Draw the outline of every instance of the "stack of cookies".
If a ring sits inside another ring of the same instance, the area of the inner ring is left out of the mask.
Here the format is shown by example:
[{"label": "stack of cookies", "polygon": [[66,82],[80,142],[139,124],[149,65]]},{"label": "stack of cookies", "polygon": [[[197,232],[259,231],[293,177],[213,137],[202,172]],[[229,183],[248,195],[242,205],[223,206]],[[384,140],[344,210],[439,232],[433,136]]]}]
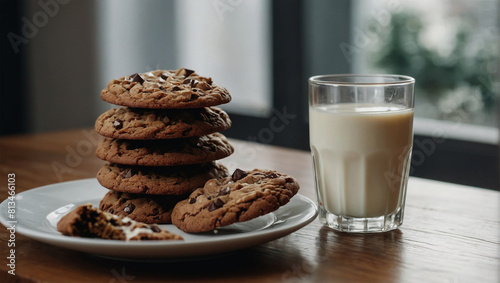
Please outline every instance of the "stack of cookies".
[{"label": "stack of cookies", "polygon": [[173,71],[157,70],[140,74],[136,74],[112,80],[101,93],[102,100],[122,107],[112,109],[102,114],[95,123],[95,130],[105,138],[99,145],[96,151],[98,157],[109,162],[99,170],[97,178],[101,185],[110,190],[101,201],[99,209],[120,216],[126,216],[134,220],[146,223],[171,223],[171,213],[174,206],[180,201],[187,198],[195,189],[203,186],[208,179],[221,178],[228,176],[227,168],[215,161],[233,154],[234,149],[220,132],[231,126],[231,121],[224,111],[213,106],[230,102],[231,98],[227,90],[213,83],[211,78],[199,76],[192,70],[183,68]]}]

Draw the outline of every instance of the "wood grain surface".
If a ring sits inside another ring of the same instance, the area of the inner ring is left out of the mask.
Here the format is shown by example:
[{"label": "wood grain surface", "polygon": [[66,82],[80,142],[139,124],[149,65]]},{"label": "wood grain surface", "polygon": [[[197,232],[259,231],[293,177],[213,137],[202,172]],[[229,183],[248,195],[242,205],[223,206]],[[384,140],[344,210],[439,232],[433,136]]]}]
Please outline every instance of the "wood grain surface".
[{"label": "wood grain surface", "polygon": [[[228,282],[484,282],[499,282],[500,258],[500,192],[493,191],[415,178],[410,178],[404,224],[399,230],[381,234],[351,234],[339,233],[324,227],[317,220],[296,232],[274,241],[236,252],[198,261],[152,263],[109,260],[37,242],[16,233],[16,265],[15,276],[8,274],[9,232],[4,226],[0,230],[0,282]],[[90,128],[63,132],[4,137],[0,138],[0,200],[7,199],[7,174],[16,173],[16,193],[40,186],[65,181],[93,177],[104,162],[95,157],[94,153],[99,137]],[[306,152],[235,140],[231,140],[236,153],[222,162],[229,167],[246,169],[261,168],[273,169],[295,176],[301,185],[299,193],[315,200],[311,155]]]}]

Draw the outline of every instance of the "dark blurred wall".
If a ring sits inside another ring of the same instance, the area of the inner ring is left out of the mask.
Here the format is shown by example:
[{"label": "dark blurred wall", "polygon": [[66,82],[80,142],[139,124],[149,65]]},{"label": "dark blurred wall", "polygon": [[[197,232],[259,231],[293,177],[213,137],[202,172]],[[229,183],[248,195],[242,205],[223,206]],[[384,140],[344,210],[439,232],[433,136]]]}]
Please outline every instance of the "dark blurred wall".
[{"label": "dark blurred wall", "polygon": [[[97,42],[96,1],[57,0],[59,1],[28,1],[24,17],[31,21],[36,28],[34,35],[25,46],[28,53],[27,71],[28,77],[28,99],[31,114],[28,130],[38,132],[50,131],[82,127],[88,127],[93,125],[96,113],[92,113],[97,101],[98,93],[96,66],[97,68]],[[48,16],[46,21],[43,21],[43,13]],[[40,4],[45,2],[47,7]]]},{"label": "dark blurred wall", "polygon": [[0,135],[22,133],[27,130],[27,115],[28,111],[27,106],[26,76],[25,69],[27,53],[24,44],[17,47],[13,47],[11,42],[16,42],[21,41],[14,35],[21,35],[21,19],[25,6],[23,1],[8,0],[2,2],[2,6],[0,14],[0,27],[2,35],[0,45],[0,82],[2,86],[0,89]]},{"label": "dark blurred wall", "polygon": [[137,72],[144,72],[154,68],[172,68],[175,64],[174,20],[173,1],[151,0],[146,2],[133,0],[108,1],[86,0],[29,0],[24,1],[2,0],[1,15],[2,40],[0,58],[0,65],[2,85],[0,92],[0,135],[30,132],[44,132],[87,127],[92,127],[97,116],[113,106],[100,100],[100,92],[111,79]]},{"label": "dark blurred wall", "polygon": [[96,29],[95,8],[96,1],[49,0],[45,1],[2,1],[1,19],[2,39],[0,58],[2,62],[0,66],[2,83],[0,106],[0,134],[49,131],[80,127],[88,127],[92,125],[96,113],[92,113],[96,99],[96,54],[97,46],[95,33]]}]

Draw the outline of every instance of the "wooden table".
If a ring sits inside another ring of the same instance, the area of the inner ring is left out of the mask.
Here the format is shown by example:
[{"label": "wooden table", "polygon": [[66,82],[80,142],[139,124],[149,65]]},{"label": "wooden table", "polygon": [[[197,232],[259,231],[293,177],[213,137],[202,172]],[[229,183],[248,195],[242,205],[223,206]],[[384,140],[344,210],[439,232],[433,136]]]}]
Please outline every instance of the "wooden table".
[{"label": "wooden table", "polygon": [[[171,263],[133,263],[100,259],[93,256],[40,243],[20,235],[16,234],[16,276],[8,275],[7,258],[9,251],[7,244],[9,233],[5,227],[0,230],[1,282],[15,281],[30,282],[207,282],[458,282],[499,282],[500,257],[499,192],[415,178],[410,178],[404,225],[399,229],[388,233],[367,235],[338,233],[322,226],[317,219],[299,231],[274,241],[211,260]],[[7,174],[16,173],[16,193],[36,187],[58,182],[93,177],[103,163],[95,157],[94,152],[98,137],[92,130],[75,130],[65,132],[5,137],[0,138],[0,196],[3,201],[7,196]],[[223,162],[231,168],[240,167],[244,169],[261,168],[275,169],[296,177],[301,185],[300,193],[314,200],[313,180],[310,154],[306,152],[233,140],[236,151],[234,155]]]}]

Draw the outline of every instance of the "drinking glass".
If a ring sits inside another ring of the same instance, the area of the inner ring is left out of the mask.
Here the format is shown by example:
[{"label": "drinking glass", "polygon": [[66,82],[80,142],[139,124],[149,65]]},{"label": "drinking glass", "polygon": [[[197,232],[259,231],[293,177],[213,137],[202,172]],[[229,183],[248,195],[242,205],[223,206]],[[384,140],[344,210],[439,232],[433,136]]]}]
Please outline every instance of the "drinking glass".
[{"label": "drinking glass", "polygon": [[341,74],[313,76],[309,80],[309,99],[310,143],[314,166],[315,181],[320,221],[325,225],[339,231],[365,233],[390,231],[400,226],[403,220],[413,141],[414,79],[408,76],[396,75],[372,75]]}]

